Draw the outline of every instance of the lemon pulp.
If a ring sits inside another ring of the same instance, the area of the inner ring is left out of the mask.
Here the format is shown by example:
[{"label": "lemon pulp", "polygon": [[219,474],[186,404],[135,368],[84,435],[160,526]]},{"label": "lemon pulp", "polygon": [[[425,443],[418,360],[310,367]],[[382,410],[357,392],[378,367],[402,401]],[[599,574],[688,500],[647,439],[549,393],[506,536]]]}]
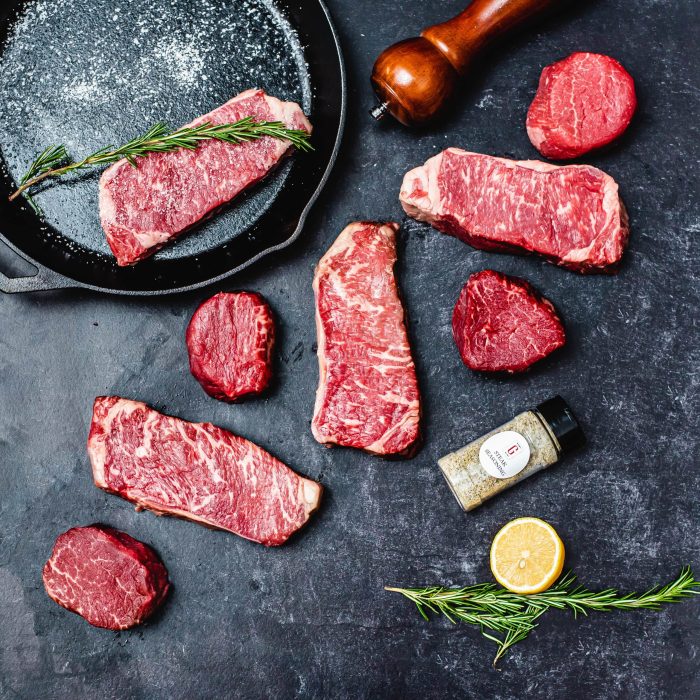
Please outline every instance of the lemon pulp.
[{"label": "lemon pulp", "polygon": [[517,518],[506,524],[496,535],[491,546],[490,561],[491,571],[500,585],[514,592],[524,594],[532,594],[546,591],[560,576],[564,564],[565,552],[563,543],[554,528],[544,521],[533,517]]}]

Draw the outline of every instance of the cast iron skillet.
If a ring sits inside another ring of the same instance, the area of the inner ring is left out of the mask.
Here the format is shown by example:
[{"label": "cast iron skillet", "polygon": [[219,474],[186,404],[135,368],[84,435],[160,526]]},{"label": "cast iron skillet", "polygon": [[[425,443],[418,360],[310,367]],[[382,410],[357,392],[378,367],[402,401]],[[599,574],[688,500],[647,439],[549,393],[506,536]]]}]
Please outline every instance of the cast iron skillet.
[{"label": "cast iron skillet", "polygon": [[[344,125],[346,95],[345,74],[338,39],[325,5],[318,0],[145,0],[11,0],[0,11],[0,149],[3,161],[0,176],[0,239],[38,270],[34,277],[10,278],[0,272],[0,291],[15,292],[81,287],[117,294],[154,295],[190,290],[225,278],[295,240],[335,161]],[[299,102],[314,126],[312,154],[294,154],[270,178],[215,217],[134,267],[119,268],[109,251],[99,221],[97,202],[99,170],[71,178],[38,191],[35,197],[41,216],[23,200],[9,203],[7,198],[35,155],[50,143],[65,143],[74,158],[106,145],[126,142],[160,119],[176,128],[249,87],[261,87],[274,96]]]}]

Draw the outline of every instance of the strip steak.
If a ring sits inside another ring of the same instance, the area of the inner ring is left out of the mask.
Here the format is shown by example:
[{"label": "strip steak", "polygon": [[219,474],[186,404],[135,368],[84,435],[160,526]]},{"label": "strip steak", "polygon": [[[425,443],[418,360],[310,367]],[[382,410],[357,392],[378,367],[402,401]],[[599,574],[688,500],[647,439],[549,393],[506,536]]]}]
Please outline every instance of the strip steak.
[{"label": "strip steak", "polygon": [[619,263],[629,236],[628,216],[619,196],[617,183],[603,171],[587,165],[556,166],[538,161],[515,161],[449,148],[405,175],[400,194],[401,205],[409,215],[478,248],[491,251],[540,254],[556,264],[579,272],[612,272]]},{"label": "strip steak", "polygon": [[476,371],[517,373],[527,370],[531,365],[547,356],[565,344],[566,339],[563,325],[552,303],[543,297],[527,281],[491,270],[484,270],[472,275],[464,286],[454,309],[452,324],[455,341],[464,363]]},{"label": "strip steak", "polygon": [[126,534],[104,525],[96,524],[90,526],[73,528],[57,537],[52,553],[43,570],[43,581],[47,594],[61,606],[81,616],[93,626],[114,630],[123,630],[139,624],[155,612],[165,598],[170,587],[167,570],[156,553],[151,548]]},{"label": "strip steak", "polygon": [[301,477],[267,452],[253,443],[208,423],[192,423],[161,414],[142,403],[112,396],[96,398],[88,444],[95,485],[157,513],[179,516],[215,528],[226,530],[250,540],[270,546],[280,545],[306,523],[319,504],[322,488],[318,483]]},{"label": "strip steak", "polygon": [[604,55],[579,52],[544,68],[541,75],[537,92],[528,112],[526,123],[528,135],[532,143],[543,156],[553,159],[573,159],[608,145],[615,140],[627,129],[636,109],[637,103],[634,82],[629,73],[614,59]]},{"label": "strip steak", "polygon": [[404,310],[400,299],[394,274],[397,223],[356,222],[347,226],[318,264],[313,283],[315,295],[320,378],[311,430],[317,442],[359,448],[378,455],[408,454],[413,451],[420,436],[420,400],[417,379],[406,330]]},{"label": "strip steak", "polygon": [[[290,142],[267,136],[241,145],[215,140],[203,141],[196,150],[183,149],[165,153],[152,153],[137,160],[137,169],[124,159],[104,171],[100,182],[99,201],[101,221],[109,244],[120,266],[130,265],[151,255],[167,242],[201,222],[244,190],[266,177],[290,151]],[[250,116],[257,120],[280,121],[290,128],[301,129],[311,132],[311,126],[297,103],[281,101],[257,89],[245,91],[222,106],[188,124],[194,127],[207,122],[214,124],[231,123]]]},{"label": "strip steak", "polygon": [[270,307],[260,294],[249,292],[220,293],[202,303],[195,312],[188,326],[186,337],[191,372],[209,395],[220,400],[234,401],[244,396],[261,393],[268,385],[272,375],[272,352],[275,335],[274,320]]}]

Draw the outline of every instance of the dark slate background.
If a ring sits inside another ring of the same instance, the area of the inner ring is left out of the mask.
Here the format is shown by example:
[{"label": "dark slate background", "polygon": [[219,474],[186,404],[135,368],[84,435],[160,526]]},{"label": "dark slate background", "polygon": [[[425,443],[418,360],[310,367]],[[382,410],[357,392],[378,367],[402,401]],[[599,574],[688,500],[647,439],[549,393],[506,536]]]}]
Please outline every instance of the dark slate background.
[{"label": "dark slate background", "polygon": [[[183,333],[191,312],[210,290],[176,298],[137,300],[68,292],[0,297],[0,694],[6,698],[446,698],[665,698],[698,696],[699,605],[695,600],[657,613],[614,613],[575,621],[567,614],[552,612],[495,672],[490,664],[494,648],[476,630],[437,619],[426,624],[406,600],[383,591],[384,584],[466,584],[490,579],[487,551],[495,531],[510,518],[533,514],[554,523],[567,547],[567,563],[587,585],[636,589],[669,579],[687,562],[700,571],[698,529],[698,261],[694,242],[700,232],[697,177],[698,89],[697,5],[693,0],[583,3],[498,52],[464,91],[448,122],[421,134],[371,123],[366,112],[373,102],[367,80],[375,56],[387,45],[463,8],[459,0],[428,3],[333,0],[330,5],[343,40],[350,80],[350,110],[342,156],[301,240],[290,250],[215,289],[257,289],[269,299],[279,317],[278,381],[265,399],[231,407],[208,398],[188,373]],[[541,67],[577,49],[608,53],[621,60],[637,80],[640,108],[630,132],[616,148],[588,160],[617,178],[632,219],[631,244],[619,275],[583,277],[536,260],[481,252],[405,218],[396,199],[403,172],[448,145],[517,158],[537,157],[525,134],[524,119]],[[130,504],[94,489],[84,445],[94,396],[107,392],[137,398],[186,419],[212,421],[262,444],[298,471],[321,480],[327,489],[324,507],[307,530],[286,546],[272,550],[186,522],[134,511]],[[424,399],[426,445],[413,461],[389,462],[351,451],[325,449],[314,442],[309,429],[317,377],[311,280],[315,263],[346,223],[357,218],[393,218],[402,222],[399,276],[404,291]],[[121,635],[95,629],[47,599],[39,575],[56,536],[70,526],[105,521],[153,545],[161,554],[174,580],[174,592],[156,620]],[[487,266],[526,277],[557,305],[567,322],[569,346],[523,378],[497,379],[476,376],[461,365],[448,324],[453,304],[468,275]],[[587,449],[468,515],[461,512],[437,469],[435,459],[555,392],[571,401],[591,439]]]}]

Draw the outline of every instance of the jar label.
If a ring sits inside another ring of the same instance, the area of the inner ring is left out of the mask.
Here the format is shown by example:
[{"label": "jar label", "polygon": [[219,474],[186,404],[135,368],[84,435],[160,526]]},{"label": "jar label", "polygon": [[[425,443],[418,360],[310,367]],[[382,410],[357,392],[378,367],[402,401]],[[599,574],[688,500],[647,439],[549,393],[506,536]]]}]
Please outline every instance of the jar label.
[{"label": "jar label", "polygon": [[479,452],[479,460],[481,465],[488,474],[499,479],[506,479],[514,476],[524,469],[530,458],[530,447],[527,441],[521,434],[514,431],[504,431],[490,437],[482,445]]}]

